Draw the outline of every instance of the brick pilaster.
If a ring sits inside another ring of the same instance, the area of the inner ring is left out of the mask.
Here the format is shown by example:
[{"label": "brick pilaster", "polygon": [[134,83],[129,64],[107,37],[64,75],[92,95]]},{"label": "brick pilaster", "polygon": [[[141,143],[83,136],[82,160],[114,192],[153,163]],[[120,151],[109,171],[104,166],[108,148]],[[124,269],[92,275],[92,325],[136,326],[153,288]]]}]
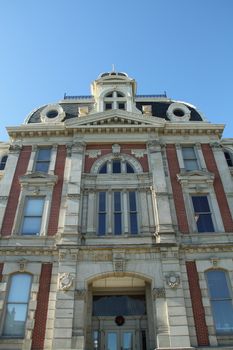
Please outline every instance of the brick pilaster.
[{"label": "brick pilaster", "polygon": [[48,228],[48,235],[51,236],[55,235],[57,232],[58,226],[59,216],[61,201],[63,182],[64,176],[64,172],[66,157],[66,146],[64,145],[60,145],[57,150],[57,154],[55,168],[54,174],[58,176],[58,181],[55,185],[53,190],[51,206],[49,221]]},{"label": "brick pilaster", "polygon": [[217,200],[222,218],[225,231],[228,232],[233,232],[233,222],[230,210],[228,204],[223,185],[220,176],[211,146],[208,144],[202,144],[202,150],[204,158],[206,163],[207,169],[215,175],[214,184],[214,188]]},{"label": "brick pilaster", "polygon": [[19,195],[21,190],[19,182],[19,177],[25,174],[27,170],[28,165],[31,153],[31,146],[23,146],[21,152],[20,152],[15,172],[12,183],[8,200],[3,221],[1,233],[2,236],[8,236],[12,234],[13,225],[15,217],[18,204]]},{"label": "brick pilaster", "polygon": [[204,307],[203,307],[201,291],[200,287],[199,282],[198,274],[195,261],[187,261],[186,264],[187,273],[188,277],[189,287],[191,298],[192,307],[193,313],[196,332],[198,345],[201,346],[208,346],[209,344],[209,340],[208,329],[206,324]]},{"label": "brick pilaster", "polygon": [[35,322],[32,337],[32,343],[31,350],[44,350],[44,344],[46,328],[47,315],[49,298],[50,285],[51,281],[52,267],[51,263],[46,264],[42,264],[40,277],[38,294],[37,299],[37,305],[35,313]]},{"label": "brick pilaster", "polygon": [[175,145],[171,144],[167,144],[166,151],[171,183],[173,192],[173,195],[176,212],[178,224],[178,227],[181,233],[189,233],[189,228],[188,224],[187,217],[183,195],[182,188],[178,181],[177,180],[177,175],[180,171]]}]

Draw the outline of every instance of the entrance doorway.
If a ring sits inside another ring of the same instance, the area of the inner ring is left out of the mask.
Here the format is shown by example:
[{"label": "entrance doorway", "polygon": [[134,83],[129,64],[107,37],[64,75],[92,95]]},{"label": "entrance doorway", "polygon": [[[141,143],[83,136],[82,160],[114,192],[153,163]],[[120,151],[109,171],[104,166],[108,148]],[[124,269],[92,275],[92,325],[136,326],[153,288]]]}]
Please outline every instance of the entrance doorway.
[{"label": "entrance doorway", "polygon": [[135,349],[135,344],[134,346],[135,340],[135,336],[134,331],[130,330],[111,330],[106,332],[106,337],[105,341],[106,347],[107,350],[131,350]]}]

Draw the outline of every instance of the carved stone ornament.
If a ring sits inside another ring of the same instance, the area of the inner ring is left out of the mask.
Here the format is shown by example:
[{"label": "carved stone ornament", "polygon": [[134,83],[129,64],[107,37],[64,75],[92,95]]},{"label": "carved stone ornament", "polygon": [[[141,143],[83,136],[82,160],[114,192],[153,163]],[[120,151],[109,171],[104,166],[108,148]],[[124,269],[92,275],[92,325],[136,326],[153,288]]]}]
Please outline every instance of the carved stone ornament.
[{"label": "carved stone ornament", "polygon": [[132,149],[131,152],[131,154],[135,156],[137,158],[143,158],[146,153],[147,153],[145,149]]},{"label": "carved stone ornament", "polygon": [[69,273],[65,273],[61,274],[61,275],[59,279],[59,289],[65,291],[69,290],[73,284],[74,277]]},{"label": "carved stone ornament", "polygon": [[166,275],[166,279],[167,285],[173,289],[177,288],[180,284],[180,276],[174,273],[170,273],[167,277]]},{"label": "carved stone ornament", "polygon": [[87,152],[86,150],[86,155],[88,155],[88,157],[93,159],[96,158],[101,155],[101,150],[88,150]]},{"label": "carved stone ornament", "polygon": [[20,272],[24,272],[26,270],[27,262],[29,262],[25,259],[20,259],[22,260],[18,261],[19,266],[19,270]]},{"label": "carved stone ornament", "polygon": [[121,148],[119,144],[113,144],[112,147],[112,153],[117,156],[118,155],[120,154]]},{"label": "carved stone ornament", "polygon": [[165,298],[166,296],[165,288],[153,288],[153,295],[154,299],[161,298]]},{"label": "carved stone ornament", "polygon": [[87,293],[86,289],[80,289],[76,290],[76,298],[80,300],[82,300],[86,298]]}]

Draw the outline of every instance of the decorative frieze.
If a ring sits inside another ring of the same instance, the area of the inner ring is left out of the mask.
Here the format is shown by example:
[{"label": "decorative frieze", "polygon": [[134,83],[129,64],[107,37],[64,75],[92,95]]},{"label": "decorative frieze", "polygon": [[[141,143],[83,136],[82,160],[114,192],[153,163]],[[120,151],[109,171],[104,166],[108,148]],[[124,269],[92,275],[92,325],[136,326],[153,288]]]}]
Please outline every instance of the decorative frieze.
[{"label": "decorative frieze", "polygon": [[154,300],[158,298],[165,298],[166,296],[165,288],[153,288],[152,295],[153,293],[153,298]]}]

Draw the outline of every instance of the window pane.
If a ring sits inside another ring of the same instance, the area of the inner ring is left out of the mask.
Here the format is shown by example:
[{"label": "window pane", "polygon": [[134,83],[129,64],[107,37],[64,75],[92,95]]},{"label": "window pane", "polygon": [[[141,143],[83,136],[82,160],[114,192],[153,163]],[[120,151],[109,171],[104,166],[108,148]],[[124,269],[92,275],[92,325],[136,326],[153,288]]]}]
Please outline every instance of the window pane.
[{"label": "window pane", "polygon": [[185,169],[190,171],[198,169],[198,164],[196,160],[186,160],[184,161]]},{"label": "window pane", "polygon": [[48,172],[49,166],[49,162],[37,162],[36,164],[35,171],[42,172]]},{"label": "window pane", "polygon": [[230,298],[229,289],[227,283],[226,275],[224,271],[219,270],[215,270],[213,271],[209,271],[206,273],[207,277],[209,290],[211,298],[214,299],[219,299]]},{"label": "window pane", "polygon": [[192,199],[195,212],[199,213],[202,212],[210,212],[210,209],[208,201],[207,196],[193,196]]},{"label": "window pane", "polygon": [[20,302],[24,303],[28,301],[30,288],[31,282],[31,277],[29,274],[25,274],[21,274],[13,275],[11,279],[11,284],[9,293],[8,298],[8,302]]},{"label": "window pane", "polygon": [[121,102],[119,103],[118,104],[118,109],[120,109],[125,110],[125,103]]},{"label": "window pane", "polygon": [[41,225],[41,217],[25,217],[23,221],[22,230],[22,234],[27,235],[36,235],[40,233]]},{"label": "window pane", "polygon": [[122,220],[121,216],[122,217],[121,213],[115,213],[114,216],[114,233],[115,235],[119,235],[122,234]]},{"label": "window pane", "polygon": [[137,234],[138,232],[137,216],[137,214],[135,213],[131,213],[130,216],[130,233],[133,234]]},{"label": "window pane", "polygon": [[99,213],[98,228],[98,234],[101,235],[105,235],[106,233],[106,214],[104,213]]},{"label": "window pane", "polygon": [[129,192],[129,203],[130,211],[135,211],[137,210],[136,205],[136,196],[135,192]]},{"label": "window pane", "polygon": [[24,215],[29,216],[41,216],[43,212],[44,200],[44,198],[27,198],[26,203]]},{"label": "window pane", "polygon": [[211,216],[211,214],[196,214],[195,216],[198,232],[213,232],[215,231],[214,228]]},{"label": "window pane", "polygon": [[223,300],[219,301],[212,301],[212,305],[213,315],[215,322],[216,329],[217,333],[228,333],[233,331],[233,312],[232,301],[230,300]]},{"label": "window pane", "polygon": [[27,312],[27,304],[8,304],[7,306],[5,322],[4,323],[3,335],[8,336],[23,336],[24,334],[25,327],[25,323]]},{"label": "window pane", "polygon": [[114,211],[121,211],[121,193],[119,192],[114,192]]},{"label": "window pane", "polygon": [[126,172],[129,173],[134,173],[134,170],[132,166],[127,162],[126,165]]},{"label": "window pane", "polygon": [[99,195],[99,211],[102,212],[104,211],[105,213],[106,209],[106,192],[100,192]]},{"label": "window pane", "polygon": [[195,152],[193,147],[184,147],[182,148],[183,158],[186,159],[196,159],[196,157]]},{"label": "window pane", "polygon": [[146,315],[146,310],[145,295],[103,295],[101,296],[93,296],[93,316],[112,316],[123,315],[127,316],[134,315]]},{"label": "window pane", "polygon": [[107,110],[112,109],[112,103],[105,103],[105,109]]},{"label": "window pane", "polygon": [[112,163],[112,173],[121,173],[121,161],[119,160],[113,160]]},{"label": "window pane", "polygon": [[51,149],[49,148],[47,149],[41,149],[38,151],[37,160],[42,161],[49,161],[50,159],[51,153]]},{"label": "window pane", "polygon": [[99,170],[100,175],[101,174],[103,174],[107,173],[107,162],[105,162],[101,167]]}]

